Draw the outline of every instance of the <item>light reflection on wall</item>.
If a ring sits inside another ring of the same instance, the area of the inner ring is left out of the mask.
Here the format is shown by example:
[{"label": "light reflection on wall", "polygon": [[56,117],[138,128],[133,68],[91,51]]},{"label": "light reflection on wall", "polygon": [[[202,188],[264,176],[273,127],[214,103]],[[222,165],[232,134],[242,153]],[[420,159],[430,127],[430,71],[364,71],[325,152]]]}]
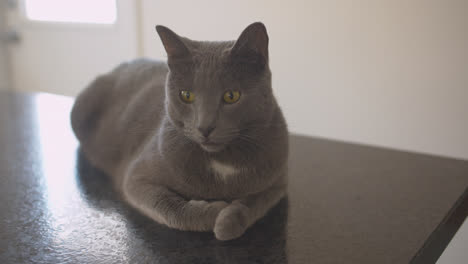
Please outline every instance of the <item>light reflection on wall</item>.
[{"label": "light reflection on wall", "polygon": [[[53,245],[50,247],[59,247],[63,250],[68,250],[76,254],[76,251],[84,252],[98,256],[103,249],[109,248],[109,243],[121,249],[126,247],[125,239],[121,239],[128,233],[124,221],[119,213],[109,210],[108,211],[93,207],[86,199],[77,184],[76,173],[76,152],[78,144],[72,132],[69,118],[72,102],[72,98],[46,94],[38,94],[35,99],[39,137],[41,147],[44,188],[44,198],[46,205],[48,224],[53,231],[50,235]],[[120,237],[115,237],[114,233],[118,233]]]}]

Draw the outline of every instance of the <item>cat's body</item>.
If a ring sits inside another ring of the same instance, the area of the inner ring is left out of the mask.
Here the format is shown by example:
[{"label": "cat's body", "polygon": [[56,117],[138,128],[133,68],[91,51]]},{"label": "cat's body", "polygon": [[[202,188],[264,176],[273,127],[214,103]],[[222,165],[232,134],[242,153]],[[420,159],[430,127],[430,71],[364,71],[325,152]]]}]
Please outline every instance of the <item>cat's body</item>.
[{"label": "cat's body", "polygon": [[[182,38],[166,28],[158,28],[159,32],[168,53],[169,68],[165,62],[140,60],[122,64],[113,71],[97,78],[77,99],[72,112],[72,126],[81,144],[82,151],[91,162],[111,176],[117,188],[131,205],[156,221],[181,230],[208,231],[214,230],[217,238],[225,240],[240,236],[243,232],[283,197],[286,191],[288,136],[284,118],[271,92],[271,76],[267,63],[249,53],[246,61],[242,49],[235,48],[244,37],[235,42],[197,42]],[[245,38],[262,34],[263,24],[256,23],[247,28]],[[180,93],[187,90],[196,95],[195,100],[183,102]],[[232,97],[234,88],[242,97],[233,103],[227,103],[226,93]],[[240,61],[229,53],[239,52]]]}]

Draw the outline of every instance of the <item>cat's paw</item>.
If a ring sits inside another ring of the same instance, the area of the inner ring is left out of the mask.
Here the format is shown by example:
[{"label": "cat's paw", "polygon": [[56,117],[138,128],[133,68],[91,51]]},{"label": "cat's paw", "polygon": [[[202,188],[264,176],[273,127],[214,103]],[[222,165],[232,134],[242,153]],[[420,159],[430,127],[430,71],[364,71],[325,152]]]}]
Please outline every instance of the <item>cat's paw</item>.
[{"label": "cat's paw", "polygon": [[189,200],[188,204],[192,211],[192,215],[195,216],[194,220],[199,221],[201,226],[200,230],[213,230],[215,223],[217,217],[221,211],[229,205],[229,204],[223,201],[216,201],[210,202],[202,200]]},{"label": "cat's paw", "polygon": [[240,237],[244,233],[248,226],[248,209],[246,206],[239,203],[233,203],[228,206],[221,211],[216,219],[214,230],[215,235],[218,240],[231,240]]},{"label": "cat's paw", "polygon": [[199,208],[200,209],[205,211],[209,211],[216,212],[216,215],[223,209],[227,207],[229,204],[223,201],[218,201],[210,202],[202,200],[190,200],[188,203],[190,206]]}]

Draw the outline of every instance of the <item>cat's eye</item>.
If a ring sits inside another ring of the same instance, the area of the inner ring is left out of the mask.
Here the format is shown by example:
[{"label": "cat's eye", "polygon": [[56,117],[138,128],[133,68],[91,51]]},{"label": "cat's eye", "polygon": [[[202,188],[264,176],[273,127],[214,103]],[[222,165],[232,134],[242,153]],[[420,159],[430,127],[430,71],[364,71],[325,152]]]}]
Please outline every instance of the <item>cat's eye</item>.
[{"label": "cat's eye", "polygon": [[181,91],[180,94],[181,99],[185,102],[188,103],[192,103],[194,101],[195,97],[193,93],[189,91]]},{"label": "cat's eye", "polygon": [[226,103],[231,104],[236,103],[240,98],[240,92],[238,91],[228,91],[224,94],[223,98]]}]

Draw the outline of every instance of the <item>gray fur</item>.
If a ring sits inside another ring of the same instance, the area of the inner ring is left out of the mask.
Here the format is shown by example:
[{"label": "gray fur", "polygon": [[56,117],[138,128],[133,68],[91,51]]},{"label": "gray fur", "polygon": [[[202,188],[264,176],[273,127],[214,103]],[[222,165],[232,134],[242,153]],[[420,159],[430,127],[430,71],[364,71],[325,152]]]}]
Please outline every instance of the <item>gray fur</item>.
[{"label": "gray fur", "polygon": [[[213,231],[218,239],[227,240],[239,237],[250,226],[261,217],[285,195],[287,180],[288,132],[282,113],[273,95],[271,85],[271,74],[268,64],[268,38],[264,24],[254,23],[245,29],[237,41],[215,42],[194,41],[179,36],[167,28],[158,25],[157,30],[168,54],[168,62],[140,60],[122,64],[109,73],[98,77],[77,98],[71,114],[72,127],[81,144],[81,149],[89,161],[111,176],[116,186],[128,203],[155,221],[180,230]],[[222,99],[225,91],[236,90],[241,92],[240,100],[233,104],[226,104]],[[189,90],[195,94],[195,100],[190,105],[180,99],[180,90]],[[207,138],[202,135],[212,131]]]}]

